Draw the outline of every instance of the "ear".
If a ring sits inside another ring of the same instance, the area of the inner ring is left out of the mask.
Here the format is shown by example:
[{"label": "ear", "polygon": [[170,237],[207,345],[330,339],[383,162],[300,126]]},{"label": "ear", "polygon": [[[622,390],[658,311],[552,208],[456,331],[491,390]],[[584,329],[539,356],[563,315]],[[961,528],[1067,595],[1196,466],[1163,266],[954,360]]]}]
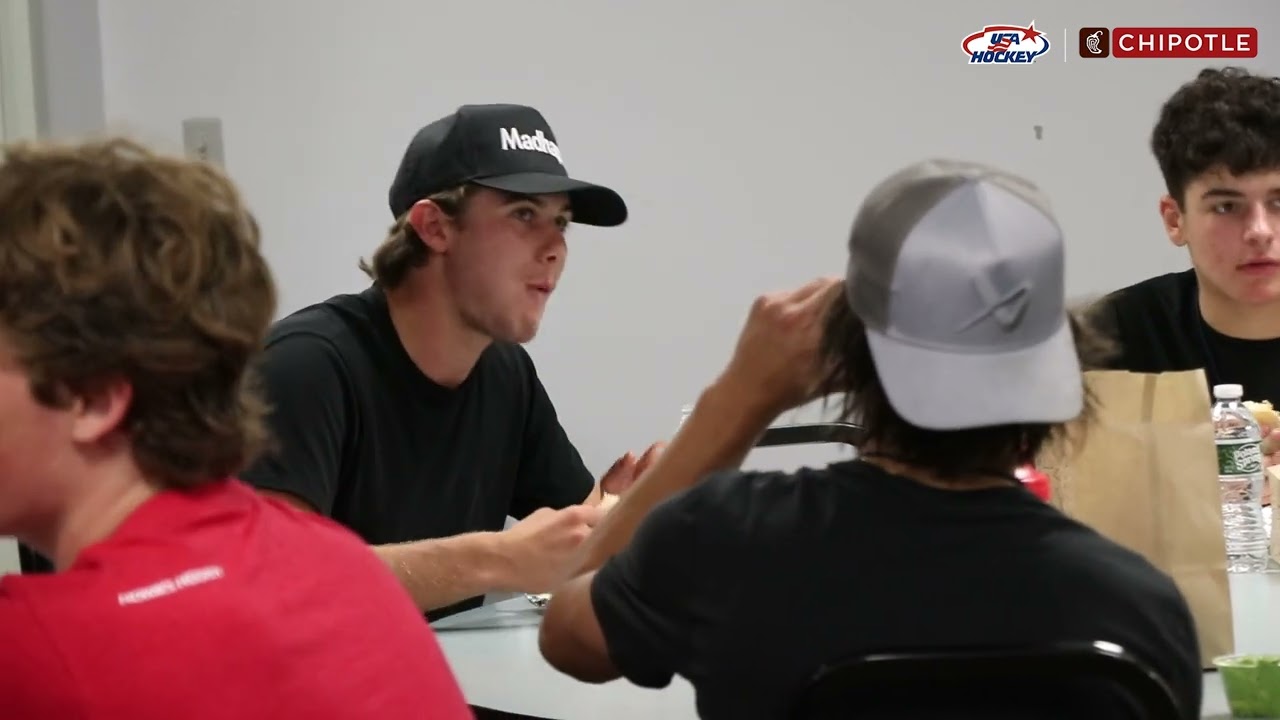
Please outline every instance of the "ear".
[{"label": "ear", "polygon": [[447,215],[431,200],[421,200],[409,209],[408,222],[420,239],[434,253],[446,253],[452,244],[454,228],[451,218]]},{"label": "ear", "polygon": [[123,423],[132,401],[132,387],[129,382],[122,380],[112,380],[98,386],[91,391],[76,398],[72,410],[72,436],[75,441],[86,444],[90,444],[98,442],[118,429]]},{"label": "ear", "polygon": [[1183,213],[1176,200],[1169,195],[1163,195],[1159,203],[1159,210],[1168,238],[1175,246],[1183,247],[1187,244],[1183,234]]}]

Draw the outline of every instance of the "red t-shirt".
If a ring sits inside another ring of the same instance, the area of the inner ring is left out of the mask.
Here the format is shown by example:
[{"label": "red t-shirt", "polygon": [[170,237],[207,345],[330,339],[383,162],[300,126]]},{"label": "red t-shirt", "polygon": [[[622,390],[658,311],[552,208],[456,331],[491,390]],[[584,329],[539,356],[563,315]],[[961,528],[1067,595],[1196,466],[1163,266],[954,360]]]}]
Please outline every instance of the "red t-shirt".
[{"label": "red t-shirt", "polygon": [[46,575],[11,575],[0,579],[0,715],[7,720],[79,718],[135,720],[270,719],[456,719],[472,717],[432,631],[391,572],[356,535],[326,519],[261,495],[232,479],[187,492],[164,491],[143,504],[110,537],[85,549],[67,571]]}]

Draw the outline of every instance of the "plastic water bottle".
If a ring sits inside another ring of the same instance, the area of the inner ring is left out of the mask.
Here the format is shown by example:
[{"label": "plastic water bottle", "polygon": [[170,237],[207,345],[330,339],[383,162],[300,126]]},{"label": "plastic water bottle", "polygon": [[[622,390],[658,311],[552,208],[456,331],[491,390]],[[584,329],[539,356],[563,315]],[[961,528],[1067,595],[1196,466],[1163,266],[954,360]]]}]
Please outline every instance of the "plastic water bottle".
[{"label": "plastic water bottle", "polygon": [[1261,449],[1262,432],[1252,413],[1242,403],[1243,390],[1240,384],[1215,385],[1213,390],[1215,401],[1212,412],[1218,463],[1218,478],[1221,497],[1228,568],[1229,572],[1259,572],[1266,570],[1268,559],[1268,540],[1261,502],[1265,479]]}]

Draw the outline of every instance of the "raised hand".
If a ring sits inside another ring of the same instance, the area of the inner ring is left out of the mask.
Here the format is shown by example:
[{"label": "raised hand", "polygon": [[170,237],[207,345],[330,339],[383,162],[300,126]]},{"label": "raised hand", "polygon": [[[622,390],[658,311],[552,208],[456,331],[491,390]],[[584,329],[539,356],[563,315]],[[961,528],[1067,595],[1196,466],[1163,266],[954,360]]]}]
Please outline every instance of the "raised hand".
[{"label": "raised hand", "polygon": [[842,286],[839,278],[818,278],[794,290],[761,295],[753,304],[731,360],[725,370],[723,379],[780,412],[810,401],[822,377],[822,369],[819,357],[824,320],[831,303]]}]

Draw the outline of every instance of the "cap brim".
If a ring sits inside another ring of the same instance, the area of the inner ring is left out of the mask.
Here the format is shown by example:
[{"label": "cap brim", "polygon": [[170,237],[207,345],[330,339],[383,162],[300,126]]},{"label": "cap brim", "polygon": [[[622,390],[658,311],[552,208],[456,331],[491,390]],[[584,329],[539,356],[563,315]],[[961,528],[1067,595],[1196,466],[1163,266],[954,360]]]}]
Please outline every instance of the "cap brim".
[{"label": "cap brim", "polygon": [[868,342],[882,386],[893,408],[906,421],[918,427],[933,430],[954,430],[1015,424],[1053,424],[1071,421],[1081,414],[1084,404],[1083,377],[1070,325],[1066,321],[1050,338],[1034,347],[998,354],[952,352],[905,343],[878,331],[867,330]]},{"label": "cap brim", "polygon": [[476,184],[513,193],[533,195],[564,193],[569,194],[573,215],[572,222],[589,225],[608,227],[621,225],[628,218],[627,206],[619,194],[609,188],[554,174],[530,172],[483,178],[471,180]]}]

